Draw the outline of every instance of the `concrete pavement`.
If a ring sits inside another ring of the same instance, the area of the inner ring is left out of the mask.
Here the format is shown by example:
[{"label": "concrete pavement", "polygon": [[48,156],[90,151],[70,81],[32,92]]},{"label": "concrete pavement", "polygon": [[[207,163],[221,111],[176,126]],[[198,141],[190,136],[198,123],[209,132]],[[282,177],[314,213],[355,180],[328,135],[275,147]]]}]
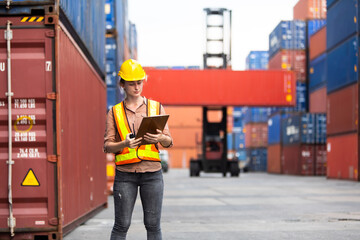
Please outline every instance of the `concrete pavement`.
[{"label": "concrete pavement", "polygon": [[[342,239],[360,239],[360,182],[356,182],[336,180],[328,180],[324,177],[307,177],[269,174],[263,173],[241,173],[239,178],[223,178],[221,174],[207,174],[203,173],[197,178],[190,178],[188,169],[170,169],[168,173],[164,173],[165,189],[162,217],[162,223],[163,239],[227,240],[234,239],[318,239],[335,240]],[[113,223],[113,199],[109,196],[109,207],[66,236],[64,240],[78,240],[83,239],[90,240],[109,239]],[[127,239],[132,240],[146,239],[146,232],[142,220],[142,207],[138,198],[134,211],[132,223]]]}]

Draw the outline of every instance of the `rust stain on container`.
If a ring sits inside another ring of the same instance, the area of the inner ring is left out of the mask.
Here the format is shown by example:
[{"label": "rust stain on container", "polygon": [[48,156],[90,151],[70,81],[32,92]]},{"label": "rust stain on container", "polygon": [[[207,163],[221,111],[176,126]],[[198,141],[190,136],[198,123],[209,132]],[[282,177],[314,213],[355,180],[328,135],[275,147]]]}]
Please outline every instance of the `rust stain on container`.
[{"label": "rust stain on container", "polygon": [[309,112],[314,113],[326,113],[326,108],[327,94],[327,90],[326,86],[310,93],[309,102]]},{"label": "rust stain on container", "polygon": [[326,52],[326,26],[323,27],[323,28],[313,35],[310,38],[309,56],[310,60],[312,60],[324,53]]},{"label": "rust stain on container", "polygon": [[359,181],[360,180],[359,173],[359,150],[358,146],[359,142],[359,137],[357,132],[352,134],[348,134],[335,136],[329,136],[327,139],[327,177],[330,178],[343,179]]},{"label": "rust stain on container", "polygon": [[327,97],[327,133],[328,135],[345,133],[357,131],[358,129],[358,85],[357,83],[342,89],[335,92],[330,93]]}]

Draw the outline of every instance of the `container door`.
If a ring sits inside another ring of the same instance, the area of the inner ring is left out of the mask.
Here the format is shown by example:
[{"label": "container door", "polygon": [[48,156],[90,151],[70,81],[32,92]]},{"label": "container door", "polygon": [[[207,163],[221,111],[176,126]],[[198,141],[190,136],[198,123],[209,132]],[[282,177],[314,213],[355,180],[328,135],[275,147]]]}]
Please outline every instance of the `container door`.
[{"label": "container door", "polygon": [[6,95],[8,84],[7,71],[11,71],[11,80],[13,96],[12,104],[12,154],[14,163],[12,173],[13,209],[13,213],[16,220],[15,234],[20,231],[57,231],[56,166],[56,153],[54,135],[55,123],[54,109],[55,103],[51,94],[53,90],[53,39],[54,33],[52,29],[38,28],[17,28],[16,23],[12,26],[13,36],[11,43],[11,70],[7,64],[6,43],[4,36],[4,28],[7,22],[0,18],[1,27],[0,32],[0,150],[0,232],[4,232],[8,226],[7,220],[9,216],[8,193],[8,164],[8,101]]}]

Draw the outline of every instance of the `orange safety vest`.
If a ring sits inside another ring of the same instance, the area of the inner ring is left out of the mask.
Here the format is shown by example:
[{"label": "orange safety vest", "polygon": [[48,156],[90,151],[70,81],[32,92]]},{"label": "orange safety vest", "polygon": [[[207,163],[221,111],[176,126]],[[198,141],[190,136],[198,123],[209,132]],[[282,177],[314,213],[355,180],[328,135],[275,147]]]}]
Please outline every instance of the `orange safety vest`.
[{"label": "orange safety vest", "polygon": [[[161,161],[159,155],[159,151],[155,145],[156,144],[148,144],[146,145],[142,145],[136,148],[127,148],[129,147],[124,148],[122,152],[115,154],[115,165],[121,165],[128,164],[140,162],[143,160],[156,161]],[[113,107],[114,116],[118,131],[120,135],[121,141],[126,139],[127,134],[131,133],[127,117],[126,116],[125,107],[123,101]],[[149,116],[160,115],[160,103],[156,101],[151,100],[147,99],[147,115]]]}]

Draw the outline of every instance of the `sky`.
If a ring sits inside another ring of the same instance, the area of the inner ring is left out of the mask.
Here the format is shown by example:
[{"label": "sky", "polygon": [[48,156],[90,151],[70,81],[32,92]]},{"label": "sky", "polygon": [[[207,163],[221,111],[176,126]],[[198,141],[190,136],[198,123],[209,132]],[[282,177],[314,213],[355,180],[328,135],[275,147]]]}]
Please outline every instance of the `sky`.
[{"label": "sky", "polygon": [[250,51],[257,50],[268,50],[268,36],[281,20],[293,20],[293,8],[299,0],[128,0],[128,6],[129,20],[136,24],[138,40],[138,60],[144,66],[198,66],[202,67],[205,50],[205,17],[204,8],[226,8],[232,10],[232,70],[245,70],[245,60]]}]

